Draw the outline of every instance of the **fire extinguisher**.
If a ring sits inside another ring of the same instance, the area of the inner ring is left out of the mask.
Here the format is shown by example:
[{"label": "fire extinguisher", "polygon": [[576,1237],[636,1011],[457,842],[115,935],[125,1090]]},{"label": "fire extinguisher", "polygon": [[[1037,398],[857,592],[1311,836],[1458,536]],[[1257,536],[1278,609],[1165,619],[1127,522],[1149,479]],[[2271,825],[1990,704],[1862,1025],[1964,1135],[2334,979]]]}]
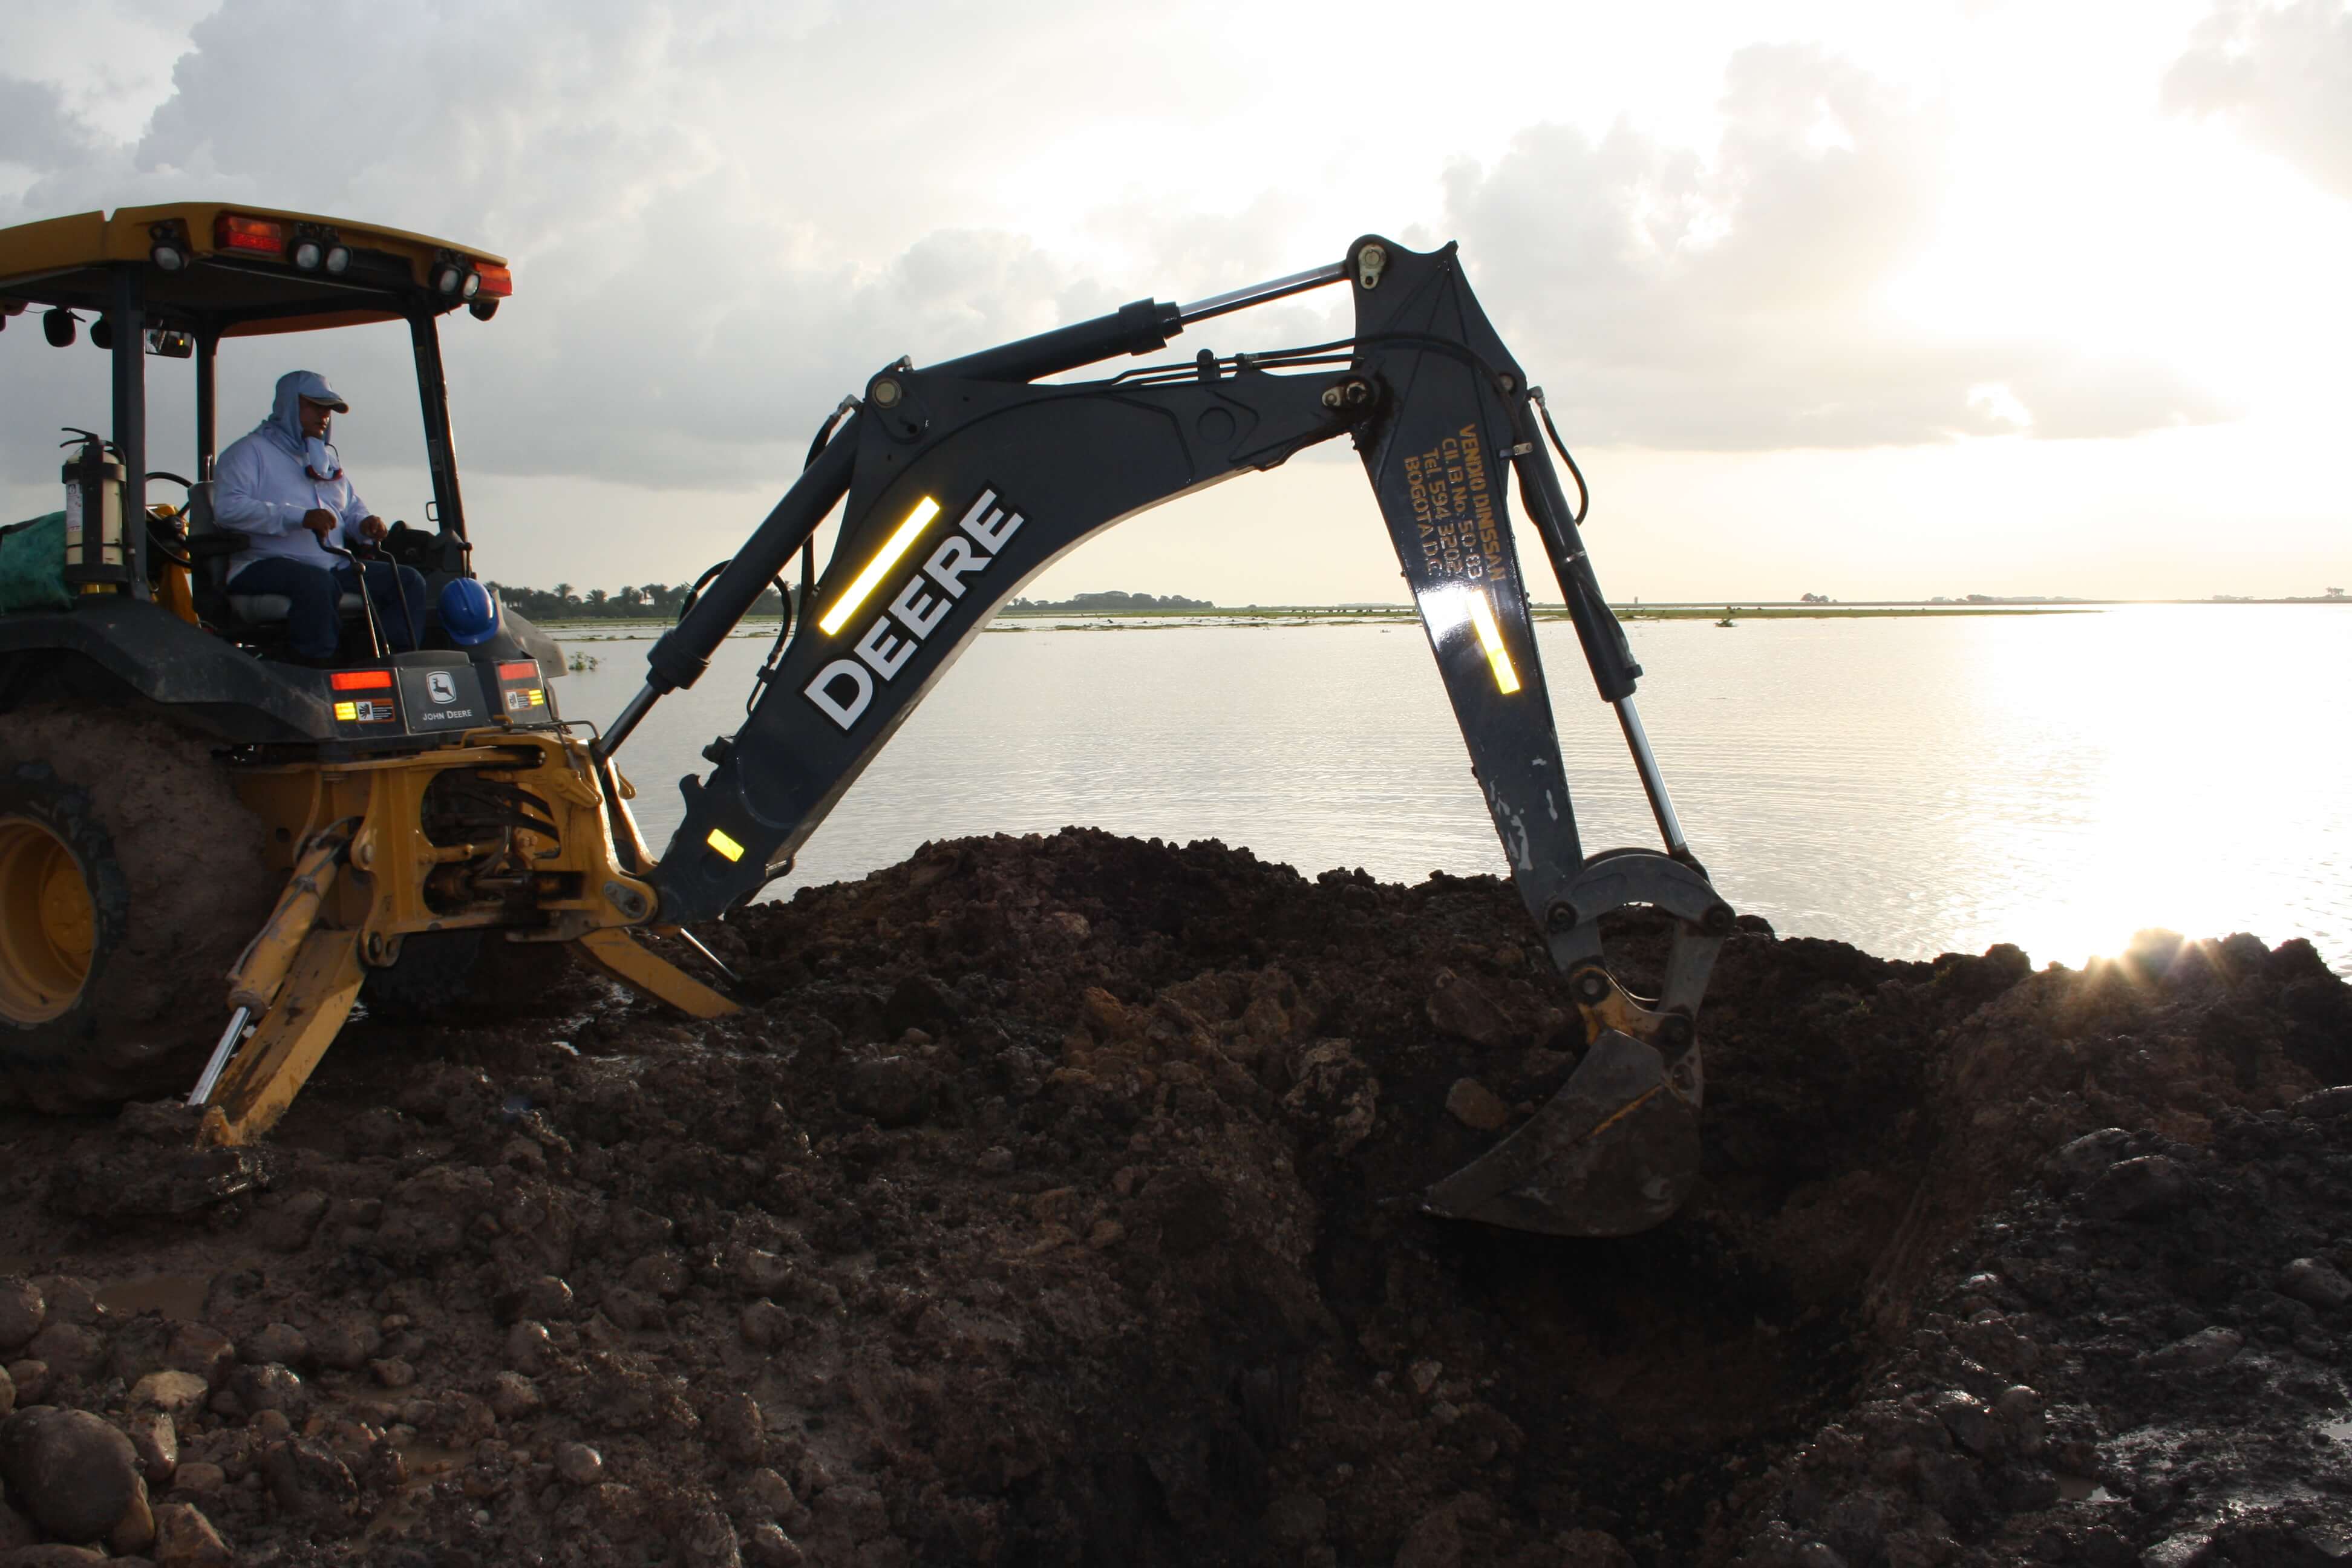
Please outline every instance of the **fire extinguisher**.
[{"label": "fire extinguisher", "polygon": [[62,477],[66,489],[64,577],[79,592],[104,592],[128,585],[130,574],[124,539],[123,510],[127,468],[117,448],[91,431],[64,427],[75,438],[60,445],[77,448],[62,468]]}]

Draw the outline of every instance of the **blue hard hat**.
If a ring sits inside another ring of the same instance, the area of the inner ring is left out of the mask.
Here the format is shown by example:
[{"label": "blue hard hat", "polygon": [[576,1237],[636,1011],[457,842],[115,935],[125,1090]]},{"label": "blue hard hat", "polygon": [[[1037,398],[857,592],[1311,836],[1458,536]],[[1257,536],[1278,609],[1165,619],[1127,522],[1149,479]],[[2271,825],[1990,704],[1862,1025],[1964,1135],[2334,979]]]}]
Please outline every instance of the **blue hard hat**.
[{"label": "blue hard hat", "polygon": [[469,578],[456,578],[444,586],[438,599],[438,614],[444,630],[457,647],[472,647],[488,639],[499,629],[499,611],[496,600],[479,582]]}]

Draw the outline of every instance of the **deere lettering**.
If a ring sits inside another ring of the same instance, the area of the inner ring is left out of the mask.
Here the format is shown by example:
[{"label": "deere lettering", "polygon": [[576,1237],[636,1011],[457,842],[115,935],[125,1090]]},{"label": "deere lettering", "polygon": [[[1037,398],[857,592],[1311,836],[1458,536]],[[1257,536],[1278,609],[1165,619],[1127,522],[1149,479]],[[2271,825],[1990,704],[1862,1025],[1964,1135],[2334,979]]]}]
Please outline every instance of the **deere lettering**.
[{"label": "deere lettering", "polygon": [[965,580],[989,568],[1025,519],[1000,506],[995,490],[986,489],[950,532],[907,580],[852,646],[855,656],[838,658],[824,666],[803,689],[808,700],[845,732],[855,725],[872,702],[877,679],[888,683],[905,668],[919,647],[942,623],[966,591]]}]

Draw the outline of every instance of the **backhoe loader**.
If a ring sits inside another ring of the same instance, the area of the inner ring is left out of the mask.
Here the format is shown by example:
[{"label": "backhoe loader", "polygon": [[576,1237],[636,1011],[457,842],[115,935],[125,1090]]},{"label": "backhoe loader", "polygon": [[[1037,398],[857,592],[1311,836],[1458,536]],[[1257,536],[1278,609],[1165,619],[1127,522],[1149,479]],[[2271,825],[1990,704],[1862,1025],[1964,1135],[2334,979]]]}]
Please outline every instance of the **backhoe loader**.
[{"label": "backhoe loader", "polygon": [[[411,330],[434,494],[433,531],[395,526],[386,548],[440,584],[471,571],[436,324],[462,307],[488,321],[513,287],[501,258],[422,236],[295,213],[198,204],[85,215],[0,231],[0,325],[37,306],[53,343],[89,316],[113,363],[112,437],[75,436],[58,582],[0,612],[0,1068],[25,1099],[69,1110],[170,1087],[204,1109],[199,1142],[236,1145],[269,1130],[354,1008],[462,986],[480,968],[565,944],[628,985],[701,1017],[735,1005],[637,940],[718,919],[769,885],[999,605],[1087,535],[1144,509],[1348,435],[1378,499],[1517,887],[1582,1016],[1583,1055],[1552,1099],[1475,1163],[1418,1196],[1428,1212],[1557,1235],[1624,1235],[1671,1216],[1696,1181],[1702,1078],[1696,1015],[1732,914],[1689,849],[1632,699],[1641,671],[1602,597],[1546,438],[1584,489],[1541,399],[1487,321],[1452,246],[1425,254],[1367,235],[1328,264],[1183,306],[1144,299],[1108,315],[920,368],[904,357],[877,371],[824,423],[799,478],[650,651],[644,687],[601,733],[557,714],[558,648],[509,609],[491,643],[460,650],[428,623],[423,651],[386,655],[356,595],[339,667],[314,670],[284,658],[283,608],[236,593],[221,564],[236,544],[210,518],[215,355],[222,338],[399,320]],[[1664,846],[1584,854],[1508,516],[1511,480],[1561,589],[1599,695],[1614,709]],[[683,779],[684,820],[657,856],[637,832],[615,755],[664,694],[696,684],[716,647],[799,556],[798,614],[759,675],[744,724],[708,746],[709,774]],[[1150,356],[1201,322],[1328,286],[1352,296],[1353,335],[1303,347],[1157,361],[1091,380],[1053,380],[1119,357]],[[143,355],[196,360],[194,478],[146,472]],[[1633,995],[1604,960],[1600,922],[1631,905],[1664,911],[1675,932],[1659,996]],[[23,564],[40,520],[0,543],[0,584]],[[820,574],[814,535],[838,508],[838,533]],[[149,505],[151,479],[184,487],[182,505]]]}]

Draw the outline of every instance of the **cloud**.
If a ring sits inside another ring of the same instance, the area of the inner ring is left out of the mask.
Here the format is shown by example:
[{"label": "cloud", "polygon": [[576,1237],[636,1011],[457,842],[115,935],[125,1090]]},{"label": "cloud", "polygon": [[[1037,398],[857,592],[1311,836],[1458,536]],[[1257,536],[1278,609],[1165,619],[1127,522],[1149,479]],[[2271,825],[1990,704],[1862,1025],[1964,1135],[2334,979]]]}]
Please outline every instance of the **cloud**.
[{"label": "cloud", "polygon": [[[0,81],[0,144],[26,174],[13,195],[0,183],[0,222],[195,194],[386,223],[495,248],[514,258],[518,294],[488,326],[458,315],[445,328],[464,464],[472,473],[580,478],[669,490],[751,489],[788,479],[823,413],[901,353],[926,363],[1113,308],[1148,285],[1183,299],[1297,268],[1343,244],[1316,201],[1333,167],[1317,148],[1235,161],[1234,148],[1297,147],[1269,119],[1288,103],[1278,77],[1224,70],[1232,37],[1261,26],[1249,5],[1142,11],[1016,0],[950,5],[547,0],[385,7],[368,0],[233,0],[191,25],[169,89],[133,142],[98,133],[47,86]],[[1409,238],[1460,238],[1484,298],[1579,437],[1686,449],[1918,444],[1976,432],[2103,437],[2219,416],[2162,367],[2082,356],[2046,341],[1937,337],[1887,307],[1886,288],[1933,245],[1954,147],[1945,118],[1818,49],[1759,47],[1732,57],[1713,148],[1673,147],[1622,124],[1596,140],[1564,125],[1527,129],[1501,156],[1398,189]],[[244,347],[225,373],[223,435],[261,413],[276,357],[291,352],[352,382],[400,386],[405,336],[389,331]],[[1328,335],[1336,292],[1219,329],[1218,348],[1263,347]],[[12,377],[0,384],[0,416],[17,428],[50,423],[51,391]],[[348,455],[369,465],[413,461],[384,421],[352,417]],[[47,483],[47,457],[21,447],[0,453],[0,479]],[[82,350],[66,374],[95,388],[100,357]],[[1131,260],[1150,274],[1116,288],[1104,279]]]},{"label": "cloud", "polygon": [[1568,126],[1527,130],[1494,164],[1458,163],[1445,180],[1445,216],[1504,334],[1585,440],[1716,450],[1917,444],[2025,428],[2039,437],[2111,437],[2222,417],[2224,410],[2159,364],[2087,357],[2058,342],[2022,336],[1948,335],[1923,328],[1891,307],[1888,291],[1933,247],[1955,150],[1946,119],[1818,48],[1759,45],[1735,55],[1727,72],[1721,139],[1709,155],[1657,143],[1623,121],[1596,141]]},{"label": "cloud", "polygon": [[2322,189],[2352,199],[2352,9],[2336,0],[2297,0],[2283,6],[2263,7],[2232,1],[2222,5],[2197,28],[2192,45],[2173,65],[2164,82],[2162,100],[2169,110],[2232,121],[2252,141],[2292,163]]}]

